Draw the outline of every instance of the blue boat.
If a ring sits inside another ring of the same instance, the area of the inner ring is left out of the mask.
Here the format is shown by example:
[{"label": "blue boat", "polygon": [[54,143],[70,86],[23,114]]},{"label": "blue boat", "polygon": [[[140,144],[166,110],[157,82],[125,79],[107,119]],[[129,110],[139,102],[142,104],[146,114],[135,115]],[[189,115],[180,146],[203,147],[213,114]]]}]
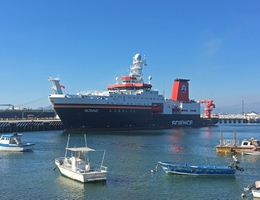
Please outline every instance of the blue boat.
[{"label": "blue boat", "polygon": [[158,165],[160,165],[166,173],[176,174],[185,175],[234,175],[236,172],[236,170],[243,171],[244,171],[244,169],[237,166],[237,162],[238,164],[239,162],[237,159],[237,157],[233,156],[233,162],[228,166],[217,166],[203,165],[183,164],[171,162],[163,162],[159,161],[156,167],[155,171],[153,169],[152,172],[158,171],[156,170],[158,169]]}]

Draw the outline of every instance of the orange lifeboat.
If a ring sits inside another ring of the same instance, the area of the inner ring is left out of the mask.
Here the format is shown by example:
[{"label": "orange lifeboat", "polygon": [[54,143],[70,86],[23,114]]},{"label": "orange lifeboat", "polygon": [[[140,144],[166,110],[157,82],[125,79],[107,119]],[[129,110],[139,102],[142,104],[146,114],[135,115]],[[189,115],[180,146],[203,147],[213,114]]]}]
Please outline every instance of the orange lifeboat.
[{"label": "orange lifeboat", "polygon": [[152,112],[155,113],[162,113],[163,109],[162,105],[158,104],[153,104],[152,107]]}]

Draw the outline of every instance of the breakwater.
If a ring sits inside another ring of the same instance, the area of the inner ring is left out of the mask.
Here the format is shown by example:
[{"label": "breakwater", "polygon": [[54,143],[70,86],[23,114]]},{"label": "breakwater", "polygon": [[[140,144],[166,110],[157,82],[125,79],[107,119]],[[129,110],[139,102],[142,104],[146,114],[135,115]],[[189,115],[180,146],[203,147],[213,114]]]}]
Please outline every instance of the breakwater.
[{"label": "breakwater", "polygon": [[1,120],[0,123],[0,133],[22,132],[39,131],[58,130],[63,130],[63,126],[62,122],[58,119],[52,118],[54,119],[48,119],[24,120],[15,120],[11,119]]}]

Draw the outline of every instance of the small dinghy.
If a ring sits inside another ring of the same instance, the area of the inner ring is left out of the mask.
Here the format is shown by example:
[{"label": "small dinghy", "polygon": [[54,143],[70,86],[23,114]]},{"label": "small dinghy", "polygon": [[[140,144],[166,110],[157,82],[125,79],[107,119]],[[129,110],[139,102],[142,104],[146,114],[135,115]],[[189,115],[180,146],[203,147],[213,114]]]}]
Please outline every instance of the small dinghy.
[{"label": "small dinghy", "polygon": [[[253,197],[255,197],[260,198],[260,181],[255,181],[255,182],[252,186],[248,186],[244,187],[244,191],[251,191],[253,195]],[[246,194],[242,194],[242,197],[246,196],[244,195]]]}]

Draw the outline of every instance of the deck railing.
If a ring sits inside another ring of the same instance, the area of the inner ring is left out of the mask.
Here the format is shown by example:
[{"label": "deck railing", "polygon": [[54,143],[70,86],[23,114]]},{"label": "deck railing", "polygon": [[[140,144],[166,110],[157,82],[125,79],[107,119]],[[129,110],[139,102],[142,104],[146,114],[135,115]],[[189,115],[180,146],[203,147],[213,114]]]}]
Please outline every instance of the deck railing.
[{"label": "deck railing", "polygon": [[239,140],[237,139],[238,140],[232,139],[223,139],[225,140],[220,140],[220,145],[223,146],[235,146],[239,145]]}]

